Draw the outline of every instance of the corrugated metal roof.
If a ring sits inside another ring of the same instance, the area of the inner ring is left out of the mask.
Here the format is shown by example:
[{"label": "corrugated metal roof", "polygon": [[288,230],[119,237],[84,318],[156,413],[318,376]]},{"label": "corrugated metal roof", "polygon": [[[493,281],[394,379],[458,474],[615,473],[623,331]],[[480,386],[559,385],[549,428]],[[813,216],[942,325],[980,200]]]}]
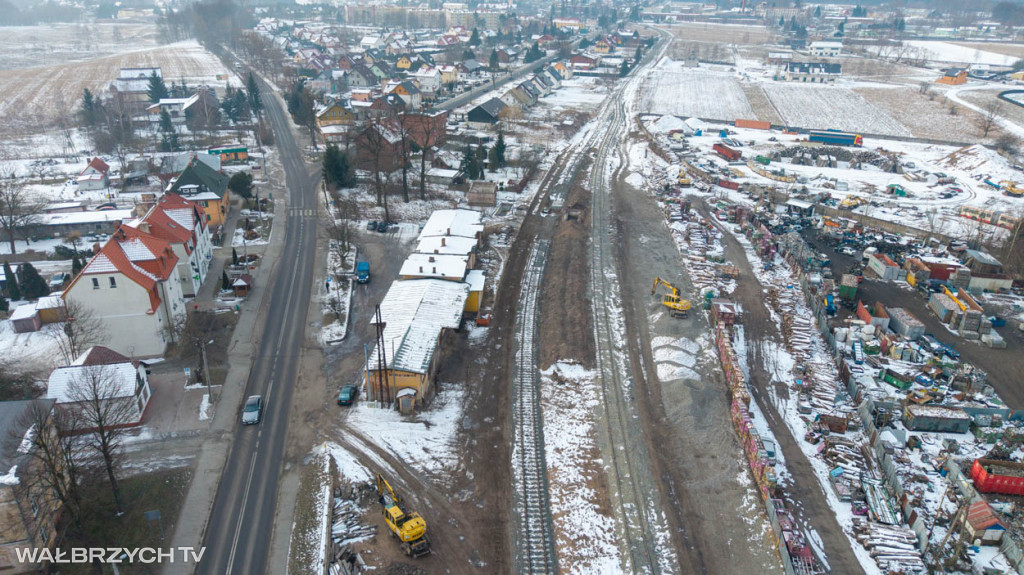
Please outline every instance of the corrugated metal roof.
[{"label": "corrugated metal roof", "polygon": [[[442,328],[458,328],[461,322],[462,314],[469,291],[469,284],[435,279],[394,281],[380,305],[381,316],[385,326],[383,337],[388,366],[394,369],[416,373],[426,373],[436,347]],[[377,353],[374,349],[369,364],[372,370],[377,364]]]},{"label": "corrugated metal roof", "polygon": [[969,507],[967,520],[975,531],[985,530],[990,528],[1005,529],[996,515],[993,509],[984,501],[977,501]]},{"label": "corrugated metal roof", "polygon": [[443,236],[450,235],[474,238],[484,229],[481,223],[481,213],[475,210],[455,209],[453,210],[437,210],[432,213],[420,234],[421,238],[432,236]]}]

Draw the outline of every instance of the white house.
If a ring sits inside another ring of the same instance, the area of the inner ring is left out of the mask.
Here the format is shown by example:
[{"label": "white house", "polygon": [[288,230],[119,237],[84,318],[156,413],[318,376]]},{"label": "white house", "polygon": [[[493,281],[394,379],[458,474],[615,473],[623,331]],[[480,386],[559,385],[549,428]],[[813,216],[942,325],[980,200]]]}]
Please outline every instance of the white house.
[{"label": "white house", "polygon": [[169,243],[178,259],[177,269],[183,297],[194,297],[207,277],[212,257],[212,246],[209,229],[201,208],[194,203],[176,194],[166,194],[140,219],[129,225]]},{"label": "white house", "polygon": [[98,157],[95,157],[90,160],[85,169],[77,176],[76,181],[79,187],[79,191],[90,191],[101,190],[109,187],[109,182],[108,173],[110,169],[108,164]]},{"label": "white house", "polygon": [[806,83],[833,83],[842,76],[842,65],[837,63],[811,62],[788,62],[785,67],[784,76],[787,81]]},{"label": "white house", "polygon": [[816,57],[838,57],[842,52],[842,42],[826,41],[817,41],[811,43],[808,47],[809,54]]},{"label": "white house", "polygon": [[412,74],[412,78],[418,82],[420,90],[427,94],[433,95],[440,91],[441,87],[441,72],[435,67],[423,68]]},{"label": "white house", "polygon": [[75,302],[90,311],[105,326],[105,343],[110,347],[133,357],[157,356],[163,353],[176,323],[184,320],[186,312],[181,285],[177,275],[178,258],[169,242],[126,225],[122,225],[86,265],[63,294],[64,299]]},{"label": "white house", "polygon": [[108,415],[111,425],[118,427],[128,427],[140,424],[146,408],[152,395],[145,368],[140,362],[134,361],[106,347],[97,346],[87,350],[68,366],[55,369],[50,375],[47,390],[47,398],[55,400],[58,409],[76,409],[78,404],[98,398],[108,406],[104,410]]}]

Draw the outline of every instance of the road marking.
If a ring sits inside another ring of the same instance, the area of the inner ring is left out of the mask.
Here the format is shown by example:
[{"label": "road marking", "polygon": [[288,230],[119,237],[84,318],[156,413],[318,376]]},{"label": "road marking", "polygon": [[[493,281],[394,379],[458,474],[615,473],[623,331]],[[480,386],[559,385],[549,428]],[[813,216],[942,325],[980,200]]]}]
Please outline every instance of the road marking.
[{"label": "road marking", "polygon": [[229,557],[225,572],[226,575],[231,573],[240,535],[243,520],[249,494],[257,456],[259,452],[260,437],[258,433],[257,439],[250,466],[238,519]]}]

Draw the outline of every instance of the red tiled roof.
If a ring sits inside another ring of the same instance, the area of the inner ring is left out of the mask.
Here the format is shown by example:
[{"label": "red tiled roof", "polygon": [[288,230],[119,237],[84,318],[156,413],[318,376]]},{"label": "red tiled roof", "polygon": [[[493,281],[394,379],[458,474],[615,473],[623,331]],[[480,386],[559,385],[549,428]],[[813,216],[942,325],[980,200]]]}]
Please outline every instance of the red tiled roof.
[{"label": "red tiled roof", "polygon": [[86,169],[84,169],[82,173],[84,173],[90,167],[101,173],[107,173],[110,168],[108,164],[98,157],[93,157],[89,162]]},{"label": "red tiled roof", "polygon": [[84,267],[79,277],[94,274],[119,273],[148,291],[151,304],[151,311],[157,310],[162,303],[156,287],[157,282],[167,280],[177,264],[178,259],[168,242],[136,229],[122,225],[115,231],[114,235]]},{"label": "red tiled roof", "polygon": [[149,224],[148,228],[140,226],[145,232],[153,236],[171,243],[178,243],[185,244],[186,248],[186,253],[192,253],[187,244],[192,237],[192,230],[186,228],[181,225],[165,212],[163,206],[157,204],[143,218],[141,224]]},{"label": "red tiled roof", "polygon": [[84,354],[75,360],[75,365],[82,365],[86,366],[97,365],[106,365],[129,362],[130,359],[111,349],[103,346],[94,346],[86,351]]}]

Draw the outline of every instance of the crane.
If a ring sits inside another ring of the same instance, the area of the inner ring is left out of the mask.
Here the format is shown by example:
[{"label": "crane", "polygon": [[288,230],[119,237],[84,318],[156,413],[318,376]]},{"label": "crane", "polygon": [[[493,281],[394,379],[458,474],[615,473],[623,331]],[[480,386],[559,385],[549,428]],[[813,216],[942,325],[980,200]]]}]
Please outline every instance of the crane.
[{"label": "crane", "polygon": [[966,311],[967,306],[962,302],[949,290],[947,286],[943,284],[942,287],[943,291],[962,311]]},{"label": "crane", "polygon": [[390,484],[379,472],[377,476],[377,490],[383,510],[383,515],[386,523],[393,536],[400,540],[403,552],[408,556],[419,557],[428,554],[430,550],[429,541],[426,535],[426,524],[422,517],[416,512],[407,512],[404,507],[402,498],[393,489]]},{"label": "crane", "polygon": [[663,295],[662,300],[662,304],[672,310],[673,317],[687,317],[688,311],[691,307],[691,302],[680,297],[678,289],[668,282],[656,276],[652,288],[651,295],[655,295],[659,285],[664,286],[672,293]]}]

